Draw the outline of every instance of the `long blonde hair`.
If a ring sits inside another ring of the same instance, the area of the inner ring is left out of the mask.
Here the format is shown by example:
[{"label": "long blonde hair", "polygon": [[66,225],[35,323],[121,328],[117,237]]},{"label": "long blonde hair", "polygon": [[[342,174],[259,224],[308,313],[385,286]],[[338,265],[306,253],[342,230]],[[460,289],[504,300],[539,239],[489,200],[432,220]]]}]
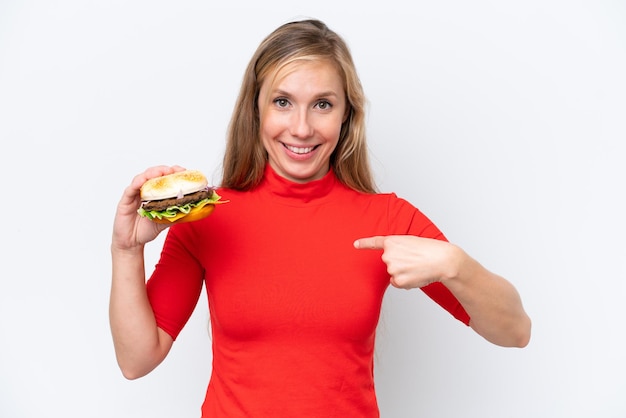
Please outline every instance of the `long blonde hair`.
[{"label": "long blonde hair", "polygon": [[270,76],[294,61],[316,59],[329,61],[336,66],[343,80],[347,99],[348,115],[341,128],[338,144],[330,159],[330,164],[340,182],[353,189],[368,193],[376,192],[368,157],[365,133],[365,96],[349,49],[343,39],[319,20],[311,19],[287,23],[279,27],[262,41],[249,63],[244,75],[242,84],[229,126],[225,154],[223,160],[222,186],[239,190],[248,190],[260,184],[268,157],[260,138],[260,120],[257,101],[262,83]]}]

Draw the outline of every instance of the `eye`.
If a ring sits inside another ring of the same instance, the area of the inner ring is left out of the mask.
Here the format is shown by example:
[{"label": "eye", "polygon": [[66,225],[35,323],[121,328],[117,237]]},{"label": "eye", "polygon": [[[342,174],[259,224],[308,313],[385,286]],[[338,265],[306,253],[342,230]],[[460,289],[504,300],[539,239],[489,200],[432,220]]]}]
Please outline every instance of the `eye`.
[{"label": "eye", "polygon": [[289,102],[288,99],[281,97],[274,99],[274,103],[280,108],[285,108],[289,106]]},{"label": "eye", "polygon": [[321,110],[327,110],[331,108],[332,108],[332,104],[330,102],[325,100],[321,100],[315,105]]}]

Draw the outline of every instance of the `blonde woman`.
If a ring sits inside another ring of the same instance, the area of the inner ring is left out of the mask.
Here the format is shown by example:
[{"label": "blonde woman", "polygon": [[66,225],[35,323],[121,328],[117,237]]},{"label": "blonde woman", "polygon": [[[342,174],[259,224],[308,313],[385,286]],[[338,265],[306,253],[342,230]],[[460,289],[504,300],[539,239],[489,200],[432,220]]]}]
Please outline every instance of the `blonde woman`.
[{"label": "blonde woman", "polygon": [[318,20],[305,20],[284,24],[263,40],[248,66],[230,124],[219,193],[229,203],[201,221],[170,226],[159,262],[146,284],[143,254],[144,246],[166,228],[138,216],[140,186],[148,179],[183,169],[179,167],[155,166],[136,176],[121,198],[114,223],[112,250],[113,273],[110,306],[111,326],[118,363],[125,377],[132,379],[146,375],[163,360],[197,304],[202,287],[206,288],[212,328],[213,366],[201,417],[379,417],[374,385],[373,362],[375,335],[384,293],[389,286],[422,291],[453,316],[496,345],[524,347],[530,339],[530,322],[516,290],[507,280],[485,269],[462,249],[448,242],[440,230],[413,205],[392,193],[378,193],[372,179],[365,143],[364,94],[348,48],[342,38]]}]

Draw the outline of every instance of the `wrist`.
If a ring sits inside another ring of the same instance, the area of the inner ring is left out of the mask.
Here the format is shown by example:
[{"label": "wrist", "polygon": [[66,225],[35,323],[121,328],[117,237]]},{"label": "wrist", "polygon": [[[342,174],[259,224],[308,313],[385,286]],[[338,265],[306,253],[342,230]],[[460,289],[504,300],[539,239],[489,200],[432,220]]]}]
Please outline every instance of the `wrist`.
[{"label": "wrist", "polygon": [[464,272],[468,267],[471,259],[463,249],[454,244],[450,244],[449,249],[448,261],[446,264],[446,268],[441,277],[441,282],[445,285],[461,281],[464,276]]},{"label": "wrist", "polygon": [[112,242],[111,247],[111,254],[113,257],[130,258],[134,258],[138,256],[143,256],[145,246],[143,244],[131,247],[121,247]]}]

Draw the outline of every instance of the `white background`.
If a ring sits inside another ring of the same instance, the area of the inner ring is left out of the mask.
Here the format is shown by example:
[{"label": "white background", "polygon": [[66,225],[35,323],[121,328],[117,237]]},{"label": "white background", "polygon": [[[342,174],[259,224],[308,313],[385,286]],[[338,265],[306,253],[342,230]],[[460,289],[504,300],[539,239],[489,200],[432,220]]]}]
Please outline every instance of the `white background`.
[{"label": "white background", "polygon": [[[625,304],[626,259],[623,144],[626,139],[626,7],[624,1],[418,1],[345,2],[320,0],[296,7],[293,1],[162,1],[0,0],[0,165],[3,175],[0,280],[0,417],[198,417],[211,367],[205,296],[165,362],[151,376],[127,382],[116,367],[108,323],[110,225],[119,196],[134,175],[150,165],[174,163],[203,170],[217,183],[226,127],[246,63],[261,39],[282,22],[305,16],[321,18],[349,42],[370,102],[368,124],[373,163],[381,190],[397,192],[423,210],[455,243],[516,285],[533,320],[533,338],[526,349],[504,349],[491,345],[453,319],[416,291],[389,290],[379,330],[376,375],[382,417],[477,418],[579,417],[616,418],[626,416]],[[147,249],[147,268],[151,270],[160,249],[159,239]]]}]

